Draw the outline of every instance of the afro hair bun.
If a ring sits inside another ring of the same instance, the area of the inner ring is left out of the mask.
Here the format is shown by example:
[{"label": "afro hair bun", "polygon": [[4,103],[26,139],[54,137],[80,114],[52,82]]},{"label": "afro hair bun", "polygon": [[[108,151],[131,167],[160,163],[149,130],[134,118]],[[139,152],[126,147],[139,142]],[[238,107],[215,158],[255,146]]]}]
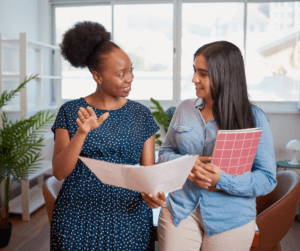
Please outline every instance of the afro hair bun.
[{"label": "afro hair bun", "polygon": [[77,23],[70,29],[65,32],[62,43],[60,45],[62,56],[71,63],[72,66],[84,68],[87,64],[87,62],[95,47],[101,43],[105,42],[111,39],[110,32],[107,32],[103,25],[95,22],[84,21]]}]

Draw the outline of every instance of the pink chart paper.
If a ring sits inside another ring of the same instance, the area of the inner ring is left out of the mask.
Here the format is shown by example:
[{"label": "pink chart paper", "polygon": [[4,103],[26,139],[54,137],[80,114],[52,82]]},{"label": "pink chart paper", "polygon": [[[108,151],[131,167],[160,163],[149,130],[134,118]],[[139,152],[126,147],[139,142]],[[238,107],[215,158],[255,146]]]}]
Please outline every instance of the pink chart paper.
[{"label": "pink chart paper", "polygon": [[166,162],[150,166],[137,166],[118,164],[102,161],[84,157],[79,157],[80,160],[105,184],[122,187],[140,192],[152,193],[156,195],[160,191],[166,193],[181,189],[186,181],[189,174],[193,167],[198,155],[186,155],[179,158]]},{"label": "pink chart paper", "polygon": [[218,166],[225,172],[229,174],[237,175],[242,174],[251,170],[252,166],[256,153],[257,148],[259,143],[262,131],[260,128],[250,128],[252,129],[238,130],[222,130],[218,131],[218,135],[216,141],[214,151],[212,158],[212,163]]}]

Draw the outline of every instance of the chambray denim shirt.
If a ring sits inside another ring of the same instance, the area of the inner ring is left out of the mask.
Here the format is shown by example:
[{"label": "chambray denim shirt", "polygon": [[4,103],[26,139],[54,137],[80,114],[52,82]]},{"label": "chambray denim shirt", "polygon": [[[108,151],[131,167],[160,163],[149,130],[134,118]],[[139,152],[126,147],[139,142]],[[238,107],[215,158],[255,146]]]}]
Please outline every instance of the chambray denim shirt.
[{"label": "chambray denim shirt", "polygon": [[[251,171],[236,176],[222,172],[216,188],[223,191],[209,191],[196,185],[196,184],[187,179],[182,189],[170,193],[167,199],[167,206],[171,214],[174,223],[177,227],[181,220],[187,217],[199,207],[207,235],[210,236],[245,225],[256,218],[256,197],[270,193],[275,187],[277,183],[276,178],[276,166],[272,136],[267,117],[259,108],[252,106],[252,110],[255,120],[255,127],[260,127],[262,130],[262,134]],[[212,156],[214,145],[216,139],[218,128],[214,118],[206,124],[199,109],[203,108],[204,104],[202,99],[190,99],[182,102],[177,108],[169,127],[168,132],[159,152],[159,163],[166,162],[186,154],[204,156]]]}]

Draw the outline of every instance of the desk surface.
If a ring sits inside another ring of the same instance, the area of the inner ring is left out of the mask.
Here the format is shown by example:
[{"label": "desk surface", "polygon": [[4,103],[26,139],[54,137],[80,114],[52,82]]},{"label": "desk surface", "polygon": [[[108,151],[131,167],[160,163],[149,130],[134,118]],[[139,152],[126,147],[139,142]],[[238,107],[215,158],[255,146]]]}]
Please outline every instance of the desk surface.
[{"label": "desk surface", "polygon": [[277,167],[285,168],[289,168],[300,169],[300,163],[297,165],[295,165],[289,164],[287,160],[283,160],[285,161],[277,161],[276,163]]},{"label": "desk surface", "polygon": [[277,161],[276,164],[278,167],[291,168],[300,168],[300,163],[297,165],[293,165],[288,162],[288,160],[279,160],[281,161]]}]

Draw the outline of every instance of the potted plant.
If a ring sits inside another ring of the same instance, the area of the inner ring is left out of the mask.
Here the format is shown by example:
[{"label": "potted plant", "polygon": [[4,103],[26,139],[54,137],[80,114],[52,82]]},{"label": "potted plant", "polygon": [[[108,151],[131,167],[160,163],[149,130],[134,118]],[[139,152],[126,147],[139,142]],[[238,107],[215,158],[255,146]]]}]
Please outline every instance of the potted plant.
[{"label": "potted plant", "polygon": [[[156,106],[154,107],[150,107],[150,109],[156,109],[156,111],[152,112],[152,114],[156,120],[158,124],[162,125],[165,133],[167,133],[169,125],[171,121],[176,108],[175,107],[171,107],[165,111],[163,109],[158,101],[152,98],[149,100]],[[155,137],[156,141],[154,142],[160,146],[162,145],[162,141],[160,140],[159,139],[161,135],[162,134],[156,134]]]},{"label": "potted plant", "polygon": [[[5,182],[5,194],[4,198],[0,198],[0,248],[7,246],[10,238],[12,227],[12,223],[8,221],[10,189],[11,183],[14,181],[18,181],[25,180],[28,174],[39,168],[41,160],[42,160],[40,151],[43,146],[42,142],[44,138],[42,134],[53,121],[55,114],[49,115],[49,111],[41,111],[27,119],[22,119],[14,121],[8,119],[4,110],[1,116],[2,123],[2,127],[0,127],[0,183]],[[1,94],[0,101],[0,109],[7,104],[10,99],[26,85],[26,83],[38,76],[36,75],[26,78],[18,87],[18,88],[9,92],[5,91]]]}]

